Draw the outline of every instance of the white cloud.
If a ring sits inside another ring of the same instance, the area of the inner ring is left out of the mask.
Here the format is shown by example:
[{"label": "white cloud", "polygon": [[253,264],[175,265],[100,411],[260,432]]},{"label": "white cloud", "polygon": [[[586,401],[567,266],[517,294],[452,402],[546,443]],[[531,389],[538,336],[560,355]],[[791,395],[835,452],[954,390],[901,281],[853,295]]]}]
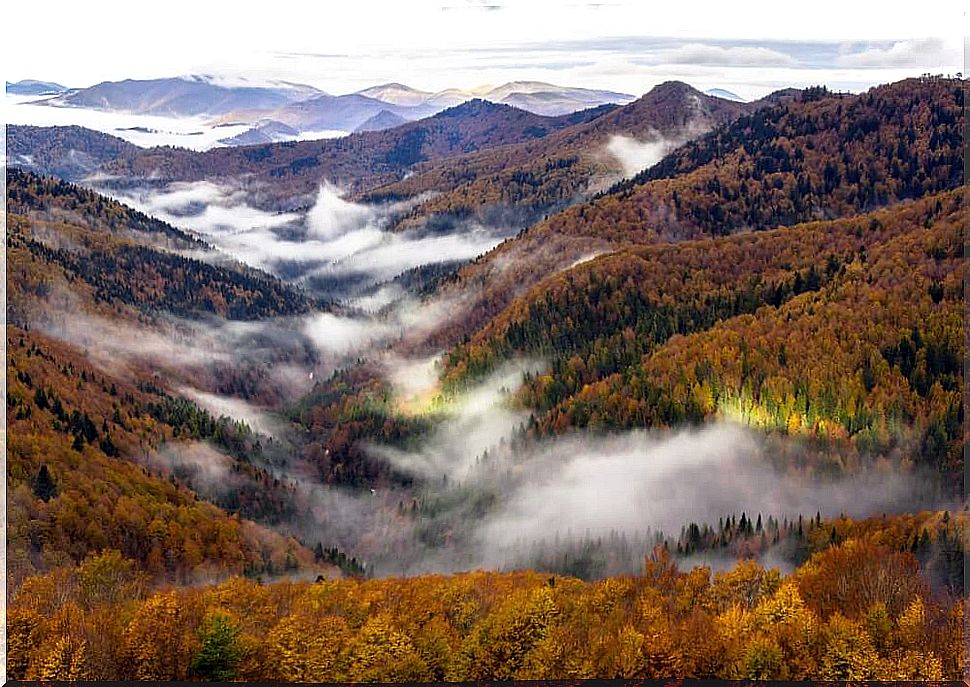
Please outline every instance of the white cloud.
[{"label": "white cloud", "polygon": [[[388,217],[407,208],[408,203],[378,207],[349,202],[342,197],[339,189],[327,183],[322,185],[312,208],[303,216],[297,213],[270,213],[251,206],[244,191],[204,181],[171,184],[163,190],[145,189],[108,194],[140,210],[172,224],[197,232],[227,255],[249,265],[292,280],[309,279],[356,279],[356,293],[394,278],[406,270],[432,263],[469,260],[488,251],[522,227],[487,228],[474,222],[463,222],[447,233],[424,235],[412,231],[396,232],[387,230]],[[198,253],[194,257],[211,260],[222,258],[218,255]]]},{"label": "white cloud", "polygon": [[790,66],[795,64],[795,60],[789,55],[778,51],[762,47],[738,46],[725,47],[700,43],[688,43],[662,55],[661,59],[666,62],[676,64],[714,65],[737,66]]},{"label": "white cloud", "polygon": [[858,52],[849,53],[839,57],[837,63],[844,67],[882,68],[893,67],[908,67],[927,68],[930,72],[932,65],[948,66],[954,63],[953,56],[947,54],[944,41],[939,38],[920,39],[897,41],[889,48],[871,48]]},{"label": "white cloud", "polygon": [[381,341],[392,335],[395,329],[392,325],[379,321],[360,318],[341,317],[330,313],[320,313],[309,319],[302,330],[321,351],[337,355],[346,355],[353,352],[363,352],[376,342]]},{"label": "white cloud", "polygon": [[607,151],[621,163],[625,177],[630,177],[654,165],[676,146],[673,141],[661,138],[650,141],[640,141],[626,136],[614,135],[610,139],[607,145]]},{"label": "white cloud", "polygon": [[215,417],[225,416],[245,422],[253,431],[269,436],[278,436],[280,429],[281,423],[259,408],[241,399],[219,395],[184,386],[177,389],[177,393],[190,399],[209,412]]},{"label": "white cloud", "polygon": [[351,231],[363,229],[376,221],[377,215],[374,210],[366,206],[345,201],[337,188],[325,182],[321,187],[315,204],[307,216],[308,236],[325,241],[331,241]]}]

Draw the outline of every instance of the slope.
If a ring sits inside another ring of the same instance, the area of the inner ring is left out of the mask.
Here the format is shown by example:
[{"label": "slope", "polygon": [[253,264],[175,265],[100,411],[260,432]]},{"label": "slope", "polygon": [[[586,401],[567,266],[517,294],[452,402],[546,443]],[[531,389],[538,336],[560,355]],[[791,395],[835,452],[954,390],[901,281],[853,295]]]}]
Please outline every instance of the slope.
[{"label": "slope", "polygon": [[632,103],[609,111],[593,120],[539,140],[506,146],[455,158],[443,163],[419,165],[407,179],[383,186],[364,195],[365,200],[403,199],[434,191],[436,195],[416,206],[410,217],[411,222],[436,214],[465,216],[489,205],[509,205],[540,211],[565,203],[582,195],[596,179],[617,178],[623,167],[608,149],[611,137],[620,136],[639,141],[656,142],[658,150],[696,135],[716,125],[731,121],[758,106],[740,104],[704,95],[682,82],[665,82]]},{"label": "slope", "polygon": [[307,312],[314,303],[309,298],[270,276],[250,268],[216,265],[183,256],[178,252],[207,251],[208,246],[181,231],[109,199],[60,180],[35,175],[12,168],[7,170],[8,226],[7,244],[10,321],[23,323],[46,312],[45,297],[60,283],[86,306],[133,307],[152,317],[164,312],[182,316],[205,313],[236,319],[247,319]]},{"label": "slope", "polygon": [[575,205],[538,223],[467,267],[445,289],[475,294],[471,315],[440,335],[434,343],[451,343],[468,333],[541,278],[587,257],[626,245],[672,241],[794,224],[813,219],[850,215],[906,199],[957,187],[962,181],[963,91],[955,79],[927,78],[901,81],[854,96],[836,96],[817,89],[798,100],[783,99],[778,105],[755,112],[674,151],[654,167],[586,203]]},{"label": "slope", "polygon": [[262,208],[291,207],[317,188],[324,180],[358,191],[402,178],[413,165],[496,146],[543,137],[584,120],[582,116],[544,117],[507,106],[475,100],[444,111],[432,117],[407,124],[388,131],[360,133],[337,139],[283,143],[230,149],[222,148],[200,153],[166,148],[146,150],[104,165],[102,171],[129,179],[151,179],[155,181],[190,181],[204,179],[244,178],[260,185],[255,197]]},{"label": "slope", "polygon": [[961,189],[854,218],[731,237],[619,250],[542,280],[446,357],[446,386],[481,376],[501,361],[522,354],[541,355],[552,362],[549,372],[530,378],[518,398],[534,411],[536,432],[560,432],[572,427],[613,428],[680,425],[723,415],[772,431],[842,440],[862,453],[887,454],[899,449],[943,474],[957,475],[962,468],[962,245],[968,218]]},{"label": "slope", "polygon": [[231,574],[279,573],[313,566],[313,555],[296,541],[205,502],[162,472],[156,456],[164,444],[180,434],[192,437],[191,426],[165,416],[166,397],[146,386],[137,385],[94,368],[80,351],[36,332],[7,325],[7,390],[8,589],[15,590],[27,576],[68,563],[76,563],[101,549],[117,549],[155,579],[184,583],[216,579]]}]

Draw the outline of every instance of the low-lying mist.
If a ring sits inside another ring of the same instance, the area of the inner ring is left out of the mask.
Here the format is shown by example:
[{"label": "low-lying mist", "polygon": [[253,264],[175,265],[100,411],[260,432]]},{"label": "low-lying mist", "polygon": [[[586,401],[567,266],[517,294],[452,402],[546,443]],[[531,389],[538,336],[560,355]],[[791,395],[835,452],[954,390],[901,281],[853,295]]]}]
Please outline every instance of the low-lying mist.
[{"label": "low-lying mist", "polygon": [[[636,572],[656,543],[677,535],[687,523],[713,524],[731,515],[794,520],[815,515],[860,517],[917,510],[938,505],[930,479],[885,462],[855,473],[834,477],[815,476],[773,454],[779,444],[746,427],[720,422],[693,429],[623,432],[604,435],[582,432],[563,437],[536,440],[527,434],[528,413],[509,407],[510,392],[519,385],[523,372],[543,369],[536,360],[511,364],[468,392],[445,398],[436,393],[435,357],[410,361],[386,358],[385,373],[408,412],[424,408],[438,420],[434,430],[416,446],[406,449],[372,443],[366,447],[370,455],[413,477],[415,485],[356,490],[318,484],[308,467],[292,461],[278,476],[299,486],[299,516],[283,526],[311,545],[335,546],[365,562],[370,573],[379,576],[467,570],[533,568],[591,576]],[[776,547],[762,553],[767,564],[786,566],[784,550]],[[789,445],[788,454],[812,449]],[[720,553],[699,560],[710,564]]]},{"label": "low-lying mist", "polygon": [[606,152],[620,163],[625,177],[631,177],[653,166],[669,153],[681,145],[705,132],[709,127],[699,120],[693,120],[676,133],[664,135],[656,131],[652,132],[645,141],[622,135],[612,135],[606,146]]},{"label": "low-lying mist", "polygon": [[[271,213],[252,207],[247,191],[207,182],[174,183],[161,190],[153,188],[127,189],[116,198],[168,223],[194,231],[230,257],[331,298],[348,299],[362,294],[410,269],[431,264],[471,260],[521,230],[519,225],[485,224],[474,220],[458,222],[445,231],[428,232],[420,230],[390,231],[391,219],[406,211],[421,199],[388,205],[364,205],[345,200],[338,188],[326,183],[321,186],[312,207],[304,213]],[[217,260],[218,255],[198,253],[195,258]]]}]

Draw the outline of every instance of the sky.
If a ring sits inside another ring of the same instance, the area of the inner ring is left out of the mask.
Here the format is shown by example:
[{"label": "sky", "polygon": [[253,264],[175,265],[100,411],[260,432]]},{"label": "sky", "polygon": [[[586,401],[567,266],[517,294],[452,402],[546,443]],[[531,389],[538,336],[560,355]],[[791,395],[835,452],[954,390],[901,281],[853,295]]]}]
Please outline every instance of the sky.
[{"label": "sky", "polygon": [[42,3],[8,3],[3,10],[5,29],[2,68],[6,81],[36,78],[81,88],[101,81],[206,73],[237,81],[289,80],[309,84],[336,95],[395,80],[430,92],[450,87],[467,88],[524,79],[615,90],[638,96],[664,80],[681,79],[699,88],[725,87],[749,99],[782,87],[823,83],[834,89],[855,91],[915,74],[964,72],[963,36],[968,33],[964,3],[945,0],[901,3],[819,0],[808,3],[750,2],[552,2],[548,0],[415,0],[382,3],[375,0],[316,4],[279,0],[258,6],[178,0],[149,5],[154,11],[133,10],[137,4],[105,0],[81,3],[60,0]]}]

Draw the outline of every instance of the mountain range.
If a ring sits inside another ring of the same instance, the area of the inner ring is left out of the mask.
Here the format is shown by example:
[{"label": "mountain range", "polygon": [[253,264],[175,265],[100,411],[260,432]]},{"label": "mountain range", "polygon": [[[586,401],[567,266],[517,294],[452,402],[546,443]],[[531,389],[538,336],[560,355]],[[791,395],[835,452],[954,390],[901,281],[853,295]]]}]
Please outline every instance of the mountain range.
[{"label": "mountain range", "polygon": [[[258,202],[270,209],[292,207],[293,199],[313,192],[322,176],[368,200],[395,200],[434,190],[435,194],[414,207],[406,225],[433,215],[473,212],[494,202],[492,191],[502,185],[507,203],[534,213],[562,203],[583,191],[594,178],[614,179],[623,174],[624,164],[606,149],[613,136],[627,137],[635,148],[643,142],[658,141],[657,156],[668,146],[772,102],[771,97],[755,103],[739,103],[706,95],[680,82],[667,82],[627,105],[607,104],[552,118],[477,98],[420,120],[381,131],[365,131],[338,139],[267,144],[238,149],[222,148],[200,153],[177,149],[152,149],[141,151],[117,142],[115,160],[103,157],[105,134],[93,134],[87,144],[75,134],[68,138],[63,133],[33,144],[29,128],[9,127],[8,155],[38,172],[73,169],[80,171],[72,180],[96,171],[128,178],[151,177],[160,181],[193,181],[203,179],[228,179],[242,172],[270,181]],[[271,120],[242,135],[248,144],[274,139],[283,125]],[[385,108],[373,115],[390,124],[400,116]]]},{"label": "mountain range", "polygon": [[227,82],[207,74],[162,79],[110,81],[84,88],[68,89],[56,84],[29,80],[7,85],[7,92],[25,95],[52,96],[42,102],[51,106],[87,108],[104,111],[176,117],[202,117],[217,123],[252,123],[251,131],[220,141],[226,145],[243,145],[297,136],[322,130],[350,132],[360,129],[371,131],[426,117],[476,98],[515,106],[537,114],[556,116],[608,103],[627,103],[633,96],[610,91],[565,87],[541,82],[521,81],[466,90],[452,88],[437,92],[422,91],[397,83],[382,84],[344,95],[332,95],[310,86],[283,82],[256,85],[241,81]]},{"label": "mountain range", "polygon": [[7,80],[5,87],[5,92],[12,95],[33,96],[48,96],[62,94],[70,89],[57,83],[27,79],[12,83]]}]

